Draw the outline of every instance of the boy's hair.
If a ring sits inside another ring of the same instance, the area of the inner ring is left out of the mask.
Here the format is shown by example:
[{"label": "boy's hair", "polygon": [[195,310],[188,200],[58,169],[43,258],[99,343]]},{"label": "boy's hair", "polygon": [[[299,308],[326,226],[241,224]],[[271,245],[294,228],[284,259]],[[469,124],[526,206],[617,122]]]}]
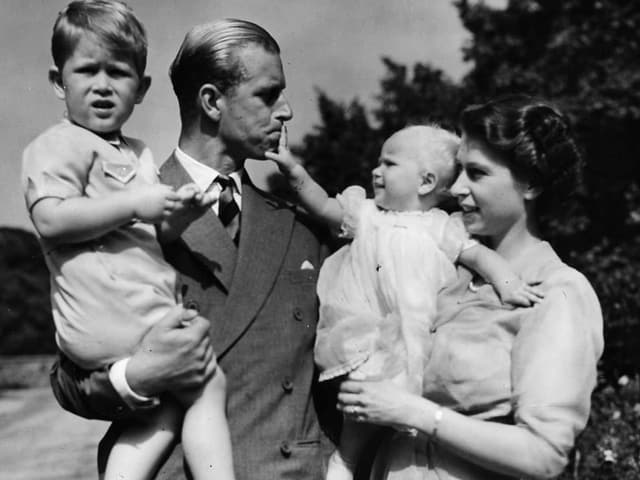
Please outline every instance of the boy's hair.
[{"label": "boy's hair", "polygon": [[130,56],[140,77],[145,73],[147,55],[147,41],[145,29],[133,12],[124,2],[117,0],[75,0],[70,3],[59,13],[54,25],[51,46],[52,54],[56,67],[61,71],[65,63],[72,54],[82,36],[93,35],[106,48],[115,53]]},{"label": "boy's hair", "polygon": [[196,100],[199,89],[203,84],[210,83],[214,85],[223,93],[242,82],[245,72],[236,55],[237,49],[250,45],[258,45],[273,54],[280,54],[280,48],[277,42],[265,29],[254,23],[245,20],[226,18],[195,26],[187,33],[171,66],[169,72],[173,87],[179,103],[181,118],[184,120],[191,117],[196,111]]},{"label": "boy's hair", "polygon": [[418,141],[416,144],[420,150],[418,158],[419,162],[423,163],[426,167],[427,163],[435,169],[438,176],[440,187],[449,188],[453,183],[457,174],[455,163],[456,154],[460,145],[460,139],[457,135],[434,124],[429,125],[414,125],[406,127],[397,133],[404,132],[417,136]]}]

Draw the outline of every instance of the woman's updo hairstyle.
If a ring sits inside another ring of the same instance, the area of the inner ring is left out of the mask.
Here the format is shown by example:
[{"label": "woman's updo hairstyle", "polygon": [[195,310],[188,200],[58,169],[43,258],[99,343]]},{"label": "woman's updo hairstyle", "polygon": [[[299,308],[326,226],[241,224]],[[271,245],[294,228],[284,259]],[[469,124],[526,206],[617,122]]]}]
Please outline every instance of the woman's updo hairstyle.
[{"label": "woman's updo hairstyle", "polygon": [[524,95],[512,95],[493,100],[481,105],[473,105],[465,109],[461,114],[460,125],[463,132],[470,139],[479,141],[505,161],[515,177],[541,189],[541,193],[536,200],[536,206],[539,212],[543,214],[564,204],[567,199],[577,192],[580,186],[582,160],[571,134],[567,119],[553,106],[547,102]]}]

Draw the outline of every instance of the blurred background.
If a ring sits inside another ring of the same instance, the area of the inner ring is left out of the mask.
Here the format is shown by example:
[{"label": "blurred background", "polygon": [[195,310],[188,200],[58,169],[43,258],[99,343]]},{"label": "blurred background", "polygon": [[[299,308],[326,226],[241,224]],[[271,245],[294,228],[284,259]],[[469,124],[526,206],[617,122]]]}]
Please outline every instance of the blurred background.
[{"label": "blurred background", "polygon": [[[186,30],[194,24],[224,16],[247,18],[264,26],[279,40],[288,84],[286,92],[296,114],[288,129],[295,149],[315,177],[333,194],[351,183],[367,186],[383,140],[392,132],[410,123],[436,122],[455,130],[459,113],[466,105],[509,92],[525,92],[549,98],[570,117],[586,163],[584,187],[567,209],[566,219],[547,222],[546,233],[565,261],[582,271],[594,285],[604,309],[606,346],[589,426],[581,438],[563,478],[596,479],[640,479],[640,208],[640,3],[636,0],[509,0],[483,1],[345,0],[213,1],[130,0],[131,5],[148,28],[150,47],[149,73],[153,76],[152,90],[127,125],[126,133],[147,140],[160,163],[171,151],[178,136],[177,107],[165,72]],[[0,6],[0,43],[3,85],[0,98],[0,135],[6,158],[0,165],[0,286],[0,355],[34,355],[54,352],[52,324],[49,311],[47,273],[23,207],[19,184],[20,154],[27,142],[62,115],[62,104],[53,97],[46,82],[51,27],[56,14],[67,2],[4,0]],[[248,167],[257,183],[276,190],[281,187],[270,162],[253,163]],[[5,380],[5,387],[29,386],[28,374],[19,379]]]}]

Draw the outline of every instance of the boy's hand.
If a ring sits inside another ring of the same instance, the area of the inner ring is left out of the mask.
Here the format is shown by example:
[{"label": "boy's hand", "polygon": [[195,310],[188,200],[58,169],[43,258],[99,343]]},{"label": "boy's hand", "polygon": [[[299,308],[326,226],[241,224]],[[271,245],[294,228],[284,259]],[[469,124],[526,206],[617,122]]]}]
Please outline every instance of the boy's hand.
[{"label": "boy's hand", "polygon": [[527,283],[518,277],[513,277],[512,279],[502,282],[502,284],[494,286],[499,295],[502,302],[508,304],[518,307],[530,307],[541,301],[545,296],[538,287],[540,282],[535,282]]},{"label": "boy's hand", "polygon": [[180,205],[181,201],[180,197],[170,186],[162,184],[154,184],[137,187],[134,192],[135,197],[134,212],[134,216],[141,221],[151,223],[157,223],[170,215]]},{"label": "boy's hand", "polygon": [[291,152],[288,147],[288,140],[286,127],[283,123],[281,130],[277,153],[273,152],[265,152],[265,157],[275,162],[282,173],[289,175],[298,164],[298,162]]}]

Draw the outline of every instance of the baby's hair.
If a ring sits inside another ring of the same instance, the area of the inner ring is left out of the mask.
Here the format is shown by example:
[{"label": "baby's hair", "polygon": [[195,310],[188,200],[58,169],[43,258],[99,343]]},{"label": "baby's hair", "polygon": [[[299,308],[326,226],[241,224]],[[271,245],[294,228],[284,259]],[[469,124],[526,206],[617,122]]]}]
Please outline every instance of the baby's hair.
[{"label": "baby's hair", "polygon": [[77,0],[71,2],[59,13],[54,25],[51,46],[52,54],[56,67],[61,71],[82,37],[88,35],[92,36],[112,52],[130,56],[140,77],[145,73],[147,55],[147,39],[145,29],[129,6],[118,0]]},{"label": "baby's hair", "polygon": [[406,127],[398,132],[414,133],[418,135],[420,152],[419,153],[419,161],[427,167],[427,163],[436,169],[440,187],[445,188],[449,188],[457,176],[456,163],[455,159],[460,143],[460,138],[455,134],[443,128],[436,124],[429,124],[427,125],[413,125]]}]

